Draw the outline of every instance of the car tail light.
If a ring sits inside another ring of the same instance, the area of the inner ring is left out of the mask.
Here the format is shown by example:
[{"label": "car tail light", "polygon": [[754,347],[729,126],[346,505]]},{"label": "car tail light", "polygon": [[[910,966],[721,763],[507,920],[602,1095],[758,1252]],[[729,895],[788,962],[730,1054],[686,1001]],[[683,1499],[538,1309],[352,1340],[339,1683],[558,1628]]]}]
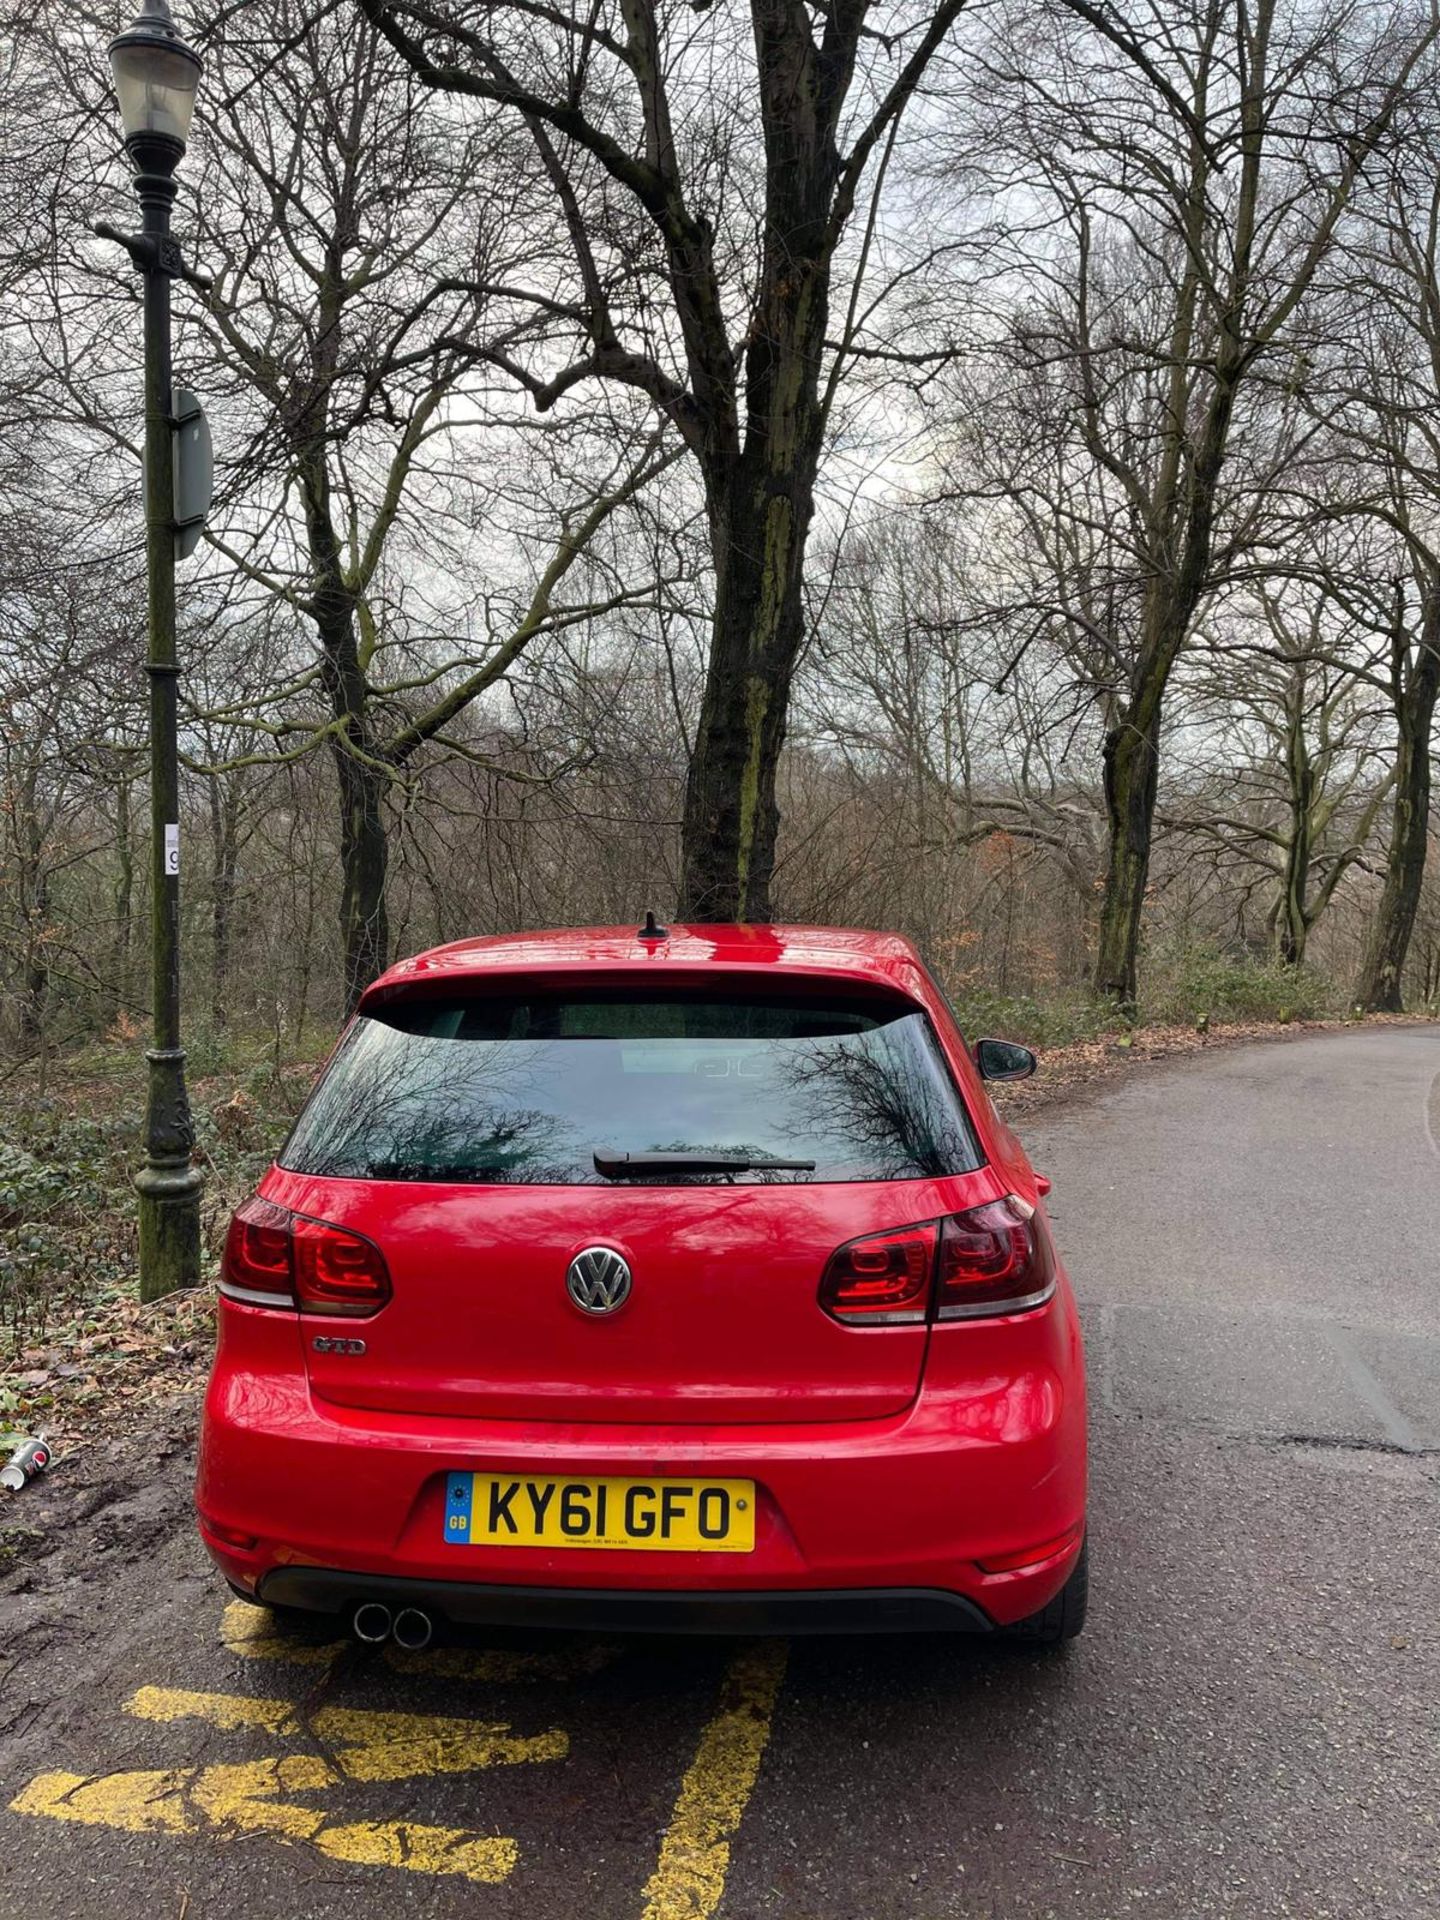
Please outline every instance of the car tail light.
[{"label": "car tail light", "polygon": [[831,1256],[821,1281],[819,1302],[832,1316],[847,1323],[880,1326],[923,1323],[927,1316],[939,1226],[933,1221],[860,1239],[843,1245]]},{"label": "car tail light", "polygon": [[1011,1194],[1005,1198],[946,1219],[942,1224],[936,1285],[935,1318],[945,1320],[1012,1312],[1040,1305],[1050,1297],[1055,1285],[1054,1264],[1047,1235],[1028,1204]]},{"label": "car tail light", "polygon": [[369,1317],[391,1298],[390,1276],[380,1249],[365,1236],[333,1224],[301,1216],[256,1195],[236,1211],[229,1228],[219,1284],[222,1295],[252,1305],[340,1317]]},{"label": "car tail light", "polygon": [[290,1231],[293,1216],[287,1210],[256,1196],[240,1207],[231,1220],[222,1264],[220,1292],[248,1304],[295,1309]]},{"label": "car tail light", "polygon": [[360,1234],[301,1216],[293,1217],[293,1237],[296,1293],[301,1311],[352,1317],[372,1315],[391,1297],[388,1271],[378,1246]]},{"label": "car tail light", "polygon": [[849,1326],[889,1326],[1007,1314],[1038,1306],[1050,1298],[1055,1284],[1053,1257],[1045,1231],[1024,1199],[1012,1195],[956,1215],[862,1238],[839,1247],[829,1260],[820,1284],[819,1301],[826,1312]]}]

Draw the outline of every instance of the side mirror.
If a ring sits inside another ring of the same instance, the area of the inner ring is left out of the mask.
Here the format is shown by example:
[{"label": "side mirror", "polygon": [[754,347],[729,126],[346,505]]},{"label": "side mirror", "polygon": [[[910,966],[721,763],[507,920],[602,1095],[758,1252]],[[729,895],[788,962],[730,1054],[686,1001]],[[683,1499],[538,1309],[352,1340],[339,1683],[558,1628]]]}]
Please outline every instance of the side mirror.
[{"label": "side mirror", "polygon": [[975,1042],[974,1055],[977,1068],[982,1078],[991,1081],[1010,1081],[1022,1079],[1034,1073],[1037,1065],[1036,1056],[1031,1050],[1018,1044],[999,1039],[983,1038]]}]

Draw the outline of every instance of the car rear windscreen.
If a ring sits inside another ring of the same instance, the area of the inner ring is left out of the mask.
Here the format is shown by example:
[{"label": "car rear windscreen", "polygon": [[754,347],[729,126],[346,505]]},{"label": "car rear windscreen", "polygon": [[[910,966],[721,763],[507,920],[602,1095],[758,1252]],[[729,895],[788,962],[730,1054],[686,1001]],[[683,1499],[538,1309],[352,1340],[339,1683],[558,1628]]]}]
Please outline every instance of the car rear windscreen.
[{"label": "car rear windscreen", "polygon": [[[660,1156],[621,1175],[639,1183],[869,1181],[932,1177],[973,1170],[981,1159],[963,1104],[924,1014],[900,1000],[596,992],[401,999],[355,1020],[279,1159],[291,1171],[346,1178],[520,1184],[612,1184],[624,1155]],[[685,1160],[723,1157],[726,1168],[692,1171]],[[778,1170],[763,1164],[774,1159],[806,1164]]]}]

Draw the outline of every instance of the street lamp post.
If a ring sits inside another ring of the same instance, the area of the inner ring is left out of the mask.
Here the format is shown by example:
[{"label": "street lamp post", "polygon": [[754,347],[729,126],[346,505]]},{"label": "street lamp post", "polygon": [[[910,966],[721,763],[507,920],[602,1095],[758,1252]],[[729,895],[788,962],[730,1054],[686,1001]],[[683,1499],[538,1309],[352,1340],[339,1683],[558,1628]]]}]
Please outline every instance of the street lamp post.
[{"label": "street lamp post", "polygon": [[141,1300],[151,1300],[199,1280],[201,1173],[192,1165],[193,1125],[186,1088],[180,1026],[179,793],[175,603],[174,422],[171,361],[171,284],[178,277],[206,284],[187,270],[170,226],[176,167],[185,149],[202,63],[175,28],[167,0],[143,0],[140,16],[110,44],[109,54],[141,218],[141,232],[131,236],[99,223],[95,231],[126,246],[143,282],[145,389],[144,487],[148,591],[148,672],[151,764],[151,834],[153,1044],[148,1051],[144,1165],[137,1174]]}]

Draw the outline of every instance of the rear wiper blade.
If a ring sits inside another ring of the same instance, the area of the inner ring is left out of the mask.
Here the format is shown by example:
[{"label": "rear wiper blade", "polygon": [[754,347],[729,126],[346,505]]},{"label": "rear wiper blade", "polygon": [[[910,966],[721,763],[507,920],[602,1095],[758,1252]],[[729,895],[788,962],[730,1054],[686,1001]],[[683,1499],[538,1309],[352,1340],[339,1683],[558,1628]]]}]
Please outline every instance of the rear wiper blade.
[{"label": "rear wiper blade", "polygon": [[668,1151],[624,1153],[596,1150],[592,1156],[596,1171],[605,1177],[615,1179],[670,1172],[727,1174],[754,1171],[814,1172],[815,1161],[761,1156],[744,1153]]}]

